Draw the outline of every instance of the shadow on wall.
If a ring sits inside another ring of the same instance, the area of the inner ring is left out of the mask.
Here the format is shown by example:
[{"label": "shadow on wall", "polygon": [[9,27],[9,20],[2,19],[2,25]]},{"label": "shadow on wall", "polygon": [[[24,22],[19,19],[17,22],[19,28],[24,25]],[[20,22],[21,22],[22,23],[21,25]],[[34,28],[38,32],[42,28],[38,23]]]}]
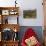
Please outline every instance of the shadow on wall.
[{"label": "shadow on wall", "polygon": [[20,29],[19,35],[20,43],[22,39],[26,30],[29,28],[32,28],[36,33],[40,42],[43,43],[43,31],[41,26],[21,26]]}]

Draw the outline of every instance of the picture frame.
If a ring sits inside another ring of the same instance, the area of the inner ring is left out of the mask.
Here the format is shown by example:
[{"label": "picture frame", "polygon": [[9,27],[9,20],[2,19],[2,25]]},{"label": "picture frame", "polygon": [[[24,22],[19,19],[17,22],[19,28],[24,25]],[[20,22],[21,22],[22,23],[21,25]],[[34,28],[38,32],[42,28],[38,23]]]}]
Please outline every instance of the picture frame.
[{"label": "picture frame", "polygon": [[2,15],[9,15],[9,10],[2,10]]},{"label": "picture frame", "polygon": [[37,10],[35,9],[31,10],[23,10],[23,18],[36,18],[37,14]]},{"label": "picture frame", "polygon": [[9,13],[11,15],[16,15],[18,12],[15,10],[10,10]]},{"label": "picture frame", "polygon": [[12,15],[16,15],[18,13],[16,12],[11,11],[9,14]]}]

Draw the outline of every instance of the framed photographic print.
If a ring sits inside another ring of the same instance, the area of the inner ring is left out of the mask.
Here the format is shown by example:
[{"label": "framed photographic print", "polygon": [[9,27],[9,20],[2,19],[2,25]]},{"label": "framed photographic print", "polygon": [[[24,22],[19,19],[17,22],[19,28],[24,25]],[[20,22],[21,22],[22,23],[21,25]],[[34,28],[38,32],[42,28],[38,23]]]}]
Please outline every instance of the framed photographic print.
[{"label": "framed photographic print", "polygon": [[14,12],[12,11],[11,10],[10,15],[14,15]]},{"label": "framed photographic print", "polygon": [[2,10],[2,15],[9,15],[9,10]]},{"label": "framed photographic print", "polygon": [[15,10],[10,10],[9,13],[11,15],[16,15],[18,12]]},{"label": "framed photographic print", "polygon": [[24,10],[23,13],[23,17],[26,18],[36,18],[36,9],[32,10]]}]

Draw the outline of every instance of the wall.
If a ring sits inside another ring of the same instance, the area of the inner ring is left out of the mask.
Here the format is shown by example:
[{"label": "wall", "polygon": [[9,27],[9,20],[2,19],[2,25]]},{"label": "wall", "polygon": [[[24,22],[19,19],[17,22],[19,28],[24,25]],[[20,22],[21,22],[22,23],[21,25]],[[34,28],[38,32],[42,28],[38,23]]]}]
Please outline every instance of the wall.
[{"label": "wall", "polygon": [[3,7],[7,7],[14,6],[15,5],[14,1],[16,0],[0,0],[0,6]]},{"label": "wall", "polygon": [[[22,26],[43,26],[44,22],[43,24],[43,11],[42,0],[20,0],[22,1],[18,0],[17,1],[20,9],[19,12],[20,10],[19,14],[20,12],[19,16],[20,14],[19,19],[19,24]],[[24,19],[23,16],[23,10],[27,10],[30,9],[28,10],[36,9],[37,11],[37,18],[35,19],[30,19],[32,18],[28,19]],[[14,1],[16,0],[8,0],[10,1],[6,0],[0,0],[0,6],[4,7],[5,5],[5,7],[10,6],[15,6],[15,5]],[[10,19],[9,18],[9,20],[10,20]]]}]

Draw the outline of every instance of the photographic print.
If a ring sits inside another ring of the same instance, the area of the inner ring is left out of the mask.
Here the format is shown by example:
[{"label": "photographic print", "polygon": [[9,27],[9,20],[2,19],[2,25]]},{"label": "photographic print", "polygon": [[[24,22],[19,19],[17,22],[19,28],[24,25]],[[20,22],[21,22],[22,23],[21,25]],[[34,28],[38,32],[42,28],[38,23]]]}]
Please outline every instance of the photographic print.
[{"label": "photographic print", "polygon": [[9,15],[9,10],[2,10],[2,15]]},{"label": "photographic print", "polygon": [[36,18],[36,9],[34,10],[24,10],[23,13],[23,17],[26,18]]}]

